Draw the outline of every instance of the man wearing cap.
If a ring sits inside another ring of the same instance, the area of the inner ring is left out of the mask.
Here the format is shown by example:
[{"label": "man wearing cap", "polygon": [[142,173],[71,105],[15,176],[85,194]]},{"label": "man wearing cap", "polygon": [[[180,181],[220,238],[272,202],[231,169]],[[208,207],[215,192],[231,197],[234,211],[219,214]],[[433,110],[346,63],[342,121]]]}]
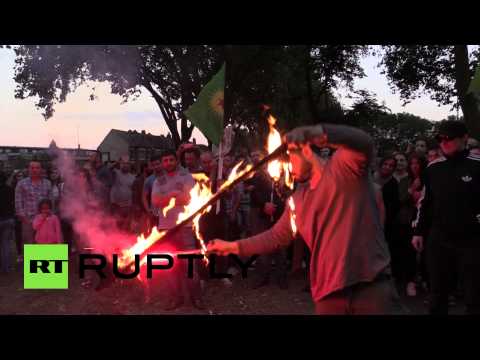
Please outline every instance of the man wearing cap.
[{"label": "man wearing cap", "polygon": [[468,136],[466,127],[463,122],[452,120],[442,121],[439,127],[439,131],[436,138],[444,155],[430,163],[425,172],[423,195],[419,203],[417,218],[413,221],[414,235],[411,242],[417,251],[422,251],[425,245],[427,249],[427,263],[431,289],[430,314],[448,314],[448,294],[450,287],[450,275],[458,264],[464,285],[466,311],[470,314],[480,314],[480,156],[472,154],[466,148]]}]

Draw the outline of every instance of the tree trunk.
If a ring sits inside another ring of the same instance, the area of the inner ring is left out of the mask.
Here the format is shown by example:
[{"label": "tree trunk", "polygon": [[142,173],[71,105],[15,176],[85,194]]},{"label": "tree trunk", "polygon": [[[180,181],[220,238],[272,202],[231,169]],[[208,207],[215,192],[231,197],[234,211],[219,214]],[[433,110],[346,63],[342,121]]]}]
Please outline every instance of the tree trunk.
[{"label": "tree trunk", "polygon": [[163,103],[164,102],[160,95],[153,88],[150,83],[146,82],[143,85],[152,95],[154,99],[159,107],[165,122],[172,136],[172,139],[176,148],[178,148],[181,143],[181,139],[177,127],[177,120],[174,114],[168,114],[166,109]]},{"label": "tree trunk", "polygon": [[454,49],[455,65],[455,74],[456,80],[455,87],[457,91],[459,101],[470,136],[479,139],[480,137],[480,108],[472,93],[466,94],[471,80],[471,76],[469,67],[468,50],[467,45],[455,45]]}]

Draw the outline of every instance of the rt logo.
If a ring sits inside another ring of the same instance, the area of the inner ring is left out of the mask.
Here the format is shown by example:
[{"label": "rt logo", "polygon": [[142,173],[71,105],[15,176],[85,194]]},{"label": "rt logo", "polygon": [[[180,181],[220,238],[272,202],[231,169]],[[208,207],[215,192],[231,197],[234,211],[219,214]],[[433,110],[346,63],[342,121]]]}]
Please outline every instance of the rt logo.
[{"label": "rt logo", "polygon": [[24,247],[24,289],[68,289],[68,244],[26,244]]}]

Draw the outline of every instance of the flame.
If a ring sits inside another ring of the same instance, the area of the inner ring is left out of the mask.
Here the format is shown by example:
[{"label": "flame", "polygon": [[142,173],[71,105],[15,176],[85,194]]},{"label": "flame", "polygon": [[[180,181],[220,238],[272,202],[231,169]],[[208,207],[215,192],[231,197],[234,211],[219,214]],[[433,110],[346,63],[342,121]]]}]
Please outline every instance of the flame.
[{"label": "flame", "polygon": [[171,198],[168,205],[167,206],[163,208],[162,212],[164,217],[166,217],[167,214],[169,210],[170,210],[175,206],[176,200],[175,198]]},{"label": "flame", "polygon": [[[124,267],[128,266],[132,261],[133,263],[136,254],[141,254],[147,249],[155,242],[160,239],[165,235],[165,231],[159,232],[155,226],[151,232],[149,236],[145,239],[143,234],[137,237],[136,243],[131,247],[127,249],[123,250],[121,255],[119,258],[119,267]],[[145,261],[146,257],[141,260]]]},{"label": "flame", "polygon": [[296,235],[297,231],[296,220],[295,205],[293,199],[294,198],[290,196],[288,200],[288,202],[290,209],[290,222],[293,235],[294,236]]},{"label": "flame", "polygon": [[294,189],[294,180],[291,174],[292,168],[292,166],[290,162],[284,162],[283,165],[284,174],[285,178],[285,185],[292,190]]},{"label": "flame", "polygon": [[207,184],[210,180],[209,177],[202,173],[194,173],[190,175],[198,182],[207,182]]},{"label": "flame", "polygon": [[247,172],[253,167],[251,164],[247,164],[244,169],[238,172],[238,170],[243,163],[243,161],[242,161],[237,164],[234,167],[231,171],[226,181],[221,185],[220,190],[221,190],[227,187],[237,179]]},{"label": "flame", "polygon": [[[190,192],[190,202],[184,207],[184,211],[180,213],[177,220],[177,224],[181,222],[190,216],[198,210],[207,203],[212,196],[211,189],[204,184],[199,182],[197,182]],[[200,213],[193,218],[193,227],[197,238],[200,244],[201,252],[204,257],[205,264],[208,264],[208,258],[206,257],[206,253],[207,249],[202,236],[199,230],[199,221],[202,215],[210,211],[211,205],[206,208]]]},{"label": "flame", "polygon": [[[275,151],[278,147],[282,145],[282,141],[280,133],[276,130],[274,126],[276,122],[276,119],[270,115],[268,119],[269,126],[270,128],[267,143],[267,150],[269,154]],[[279,180],[281,176],[282,162],[278,160],[274,160],[268,163],[267,170],[269,174],[275,181]]]}]

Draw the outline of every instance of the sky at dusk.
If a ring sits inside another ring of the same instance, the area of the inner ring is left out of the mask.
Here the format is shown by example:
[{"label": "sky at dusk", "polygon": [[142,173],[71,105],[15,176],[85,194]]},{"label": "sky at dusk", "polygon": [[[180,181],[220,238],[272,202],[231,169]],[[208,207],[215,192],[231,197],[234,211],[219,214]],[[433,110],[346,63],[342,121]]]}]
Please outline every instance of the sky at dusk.
[{"label": "sky at dusk", "polygon": [[[77,128],[81,148],[95,149],[111,129],[146,131],[156,135],[167,135],[168,131],[157,105],[149,94],[143,93],[138,100],[123,104],[120,96],[110,94],[108,84],[97,84],[95,93],[99,98],[93,102],[89,100],[90,89],[86,86],[79,87],[74,93],[68,95],[66,102],[55,106],[54,116],[47,121],[42,118],[41,111],[35,107],[35,99],[30,98],[23,100],[14,98],[15,83],[13,79],[15,57],[13,51],[8,49],[0,49],[0,117],[2,124],[0,132],[0,146],[5,145],[47,147],[52,139],[61,147],[77,147]],[[392,112],[408,112],[432,120],[442,120],[452,113],[449,106],[439,106],[427,97],[422,97],[403,107],[399,96],[391,92],[385,77],[376,66],[378,58],[368,57],[361,61],[367,76],[355,82],[355,88],[366,89],[375,93],[379,102],[384,101]],[[349,107],[354,100],[346,98],[347,92],[342,89],[336,93],[343,106]],[[195,129],[193,136],[200,143],[207,143],[202,134]]]}]

